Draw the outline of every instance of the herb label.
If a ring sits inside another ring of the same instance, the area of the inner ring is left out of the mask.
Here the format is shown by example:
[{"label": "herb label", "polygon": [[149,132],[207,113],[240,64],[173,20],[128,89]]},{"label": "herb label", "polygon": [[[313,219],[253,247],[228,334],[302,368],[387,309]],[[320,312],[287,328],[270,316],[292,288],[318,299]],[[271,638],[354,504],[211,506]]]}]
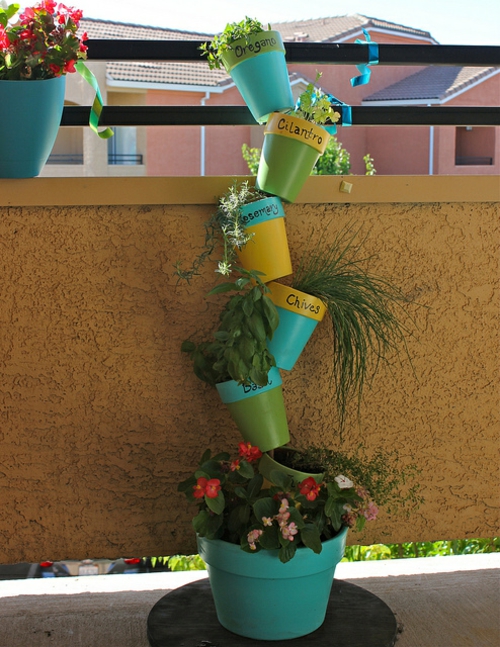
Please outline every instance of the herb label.
[{"label": "herb label", "polygon": [[273,113],[266,126],[264,134],[276,134],[294,139],[310,146],[315,149],[322,155],[325,150],[330,137],[329,133],[322,127],[300,118],[280,113]]}]

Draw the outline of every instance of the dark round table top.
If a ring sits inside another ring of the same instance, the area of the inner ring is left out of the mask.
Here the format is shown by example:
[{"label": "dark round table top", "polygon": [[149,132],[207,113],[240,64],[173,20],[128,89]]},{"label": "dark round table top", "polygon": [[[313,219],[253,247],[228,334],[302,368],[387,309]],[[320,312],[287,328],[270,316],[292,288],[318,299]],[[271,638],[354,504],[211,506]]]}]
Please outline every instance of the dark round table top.
[{"label": "dark round table top", "polygon": [[312,647],[394,647],[398,634],[398,627],[394,614],[388,606],[375,595],[356,585],[335,579],[332,588],[325,621],[321,627],[309,635],[292,640],[264,641],[238,636],[223,628],[218,622],[208,579],[206,578],[173,590],[160,599],[150,612],[147,623],[148,640],[151,647],[257,647],[261,645],[272,645],[276,647]]}]

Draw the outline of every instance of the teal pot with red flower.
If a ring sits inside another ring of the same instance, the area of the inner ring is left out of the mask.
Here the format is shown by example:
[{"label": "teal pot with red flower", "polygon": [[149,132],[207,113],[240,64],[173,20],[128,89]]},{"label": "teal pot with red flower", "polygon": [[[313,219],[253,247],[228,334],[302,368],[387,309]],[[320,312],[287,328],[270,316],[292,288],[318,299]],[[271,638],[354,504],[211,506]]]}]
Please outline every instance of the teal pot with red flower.
[{"label": "teal pot with red flower", "polygon": [[287,202],[294,202],[320,156],[325,152],[330,136],[326,129],[301,118],[276,112],[269,118],[264,133],[264,141],[259,164],[256,182],[256,186],[263,191],[280,197]]},{"label": "teal pot with red flower", "polygon": [[281,36],[277,31],[268,30],[249,35],[245,38],[235,41],[231,45],[222,55],[222,59],[225,69],[230,75],[256,121],[264,124],[271,112],[289,110],[294,107],[294,102],[285,57],[285,50]]},{"label": "teal pot with red flower", "polygon": [[281,200],[277,197],[272,196],[249,203],[241,207],[241,220],[245,227],[246,233],[252,236],[244,247],[236,251],[241,266],[248,270],[257,270],[262,273],[261,280],[266,283],[290,275],[292,271],[292,267],[285,225],[285,214]]},{"label": "teal pot with red flower", "polygon": [[261,550],[255,553],[244,552],[238,545],[219,540],[214,540],[198,537],[198,551],[206,564],[218,619],[222,626],[235,634],[257,640],[291,640],[311,633],[322,625],[325,618],[336,567],[343,557],[348,529],[344,527],[338,535],[322,543],[322,551],[318,555],[306,547],[299,547],[291,560],[285,563],[280,562],[277,550]]},{"label": "teal pot with red flower", "polygon": [[0,178],[27,178],[39,175],[51,152],[57,136],[63,112],[66,76],[43,80],[13,81],[0,80]]},{"label": "teal pot with red flower", "polygon": [[244,440],[259,447],[261,451],[265,452],[288,443],[290,439],[282,388],[282,380],[279,370],[273,366],[268,373],[268,382],[267,386],[247,385],[240,385],[234,380],[217,384],[217,390],[222,400],[226,405]]}]

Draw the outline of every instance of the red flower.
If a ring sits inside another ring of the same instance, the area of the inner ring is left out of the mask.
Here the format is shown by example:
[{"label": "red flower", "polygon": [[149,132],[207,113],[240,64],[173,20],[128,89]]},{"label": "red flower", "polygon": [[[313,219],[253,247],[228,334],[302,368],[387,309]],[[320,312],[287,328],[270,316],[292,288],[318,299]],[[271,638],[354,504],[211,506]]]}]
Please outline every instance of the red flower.
[{"label": "red flower", "polygon": [[220,480],[218,479],[211,479],[207,482],[205,494],[209,498],[217,498],[219,492],[221,488]]},{"label": "red flower", "polygon": [[239,451],[239,455],[250,463],[254,461],[259,459],[262,455],[261,450],[256,446],[252,446],[251,443],[240,442],[238,445]]},{"label": "red flower", "polygon": [[4,27],[0,24],[0,50],[4,49],[5,50],[9,47],[10,43],[10,41],[5,31]]},{"label": "red flower", "polygon": [[202,498],[204,497],[207,484],[207,479],[203,477],[199,477],[197,481],[197,484],[193,486],[193,496],[196,498]]},{"label": "red flower", "polygon": [[49,67],[50,69],[53,73],[55,77],[60,76],[61,72],[61,67],[54,64],[49,64]]},{"label": "red flower", "polygon": [[230,465],[230,470],[232,471],[236,471],[240,469],[240,463],[239,459],[235,459],[237,460],[232,461]]},{"label": "red flower", "polygon": [[42,0],[41,7],[45,9],[51,14],[53,14],[55,10],[57,4],[55,1],[51,0]]},{"label": "red flower", "polygon": [[318,484],[313,477],[309,477],[302,481],[299,485],[300,494],[305,495],[308,501],[313,501],[317,498],[322,484]]},{"label": "red flower", "polygon": [[220,479],[212,479],[208,480],[204,477],[197,478],[197,484],[193,486],[193,497],[202,499],[205,495],[209,498],[217,498],[219,492],[221,488]]},{"label": "red flower", "polygon": [[70,61],[66,61],[64,65],[64,72],[68,73],[72,73],[76,72],[75,65],[76,60],[68,60]]}]

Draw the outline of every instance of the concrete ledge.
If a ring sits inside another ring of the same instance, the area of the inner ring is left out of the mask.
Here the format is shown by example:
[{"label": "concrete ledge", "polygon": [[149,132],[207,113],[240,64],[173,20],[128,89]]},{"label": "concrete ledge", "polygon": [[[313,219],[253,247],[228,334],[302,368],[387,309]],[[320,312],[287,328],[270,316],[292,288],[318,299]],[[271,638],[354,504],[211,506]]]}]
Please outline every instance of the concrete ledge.
[{"label": "concrete ledge", "polygon": [[[20,179],[14,180],[0,179],[0,206],[48,206],[174,204],[215,204],[217,197],[225,193],[235,179],[254,181],[253,176],[214,176],[210,177],[119,177],[47,178]],[[475,176],[313,176],[309,178],[298,196],[296,204],[342,203],[390,203],[407,202],[418,203],[441,202],[495,202],[500,200],[500,184],[498,176]],[[343,191],[341,186],[344,181],[351,185],[349,194]]]},{"label": "concrete ledge", "polygon": [[[169,590],[207,576],[205,571],[182,573],[162,573],[47,579],[0,582],[0,647],[31,647],[48,644],[52,647],[67,647],[71,645],[86,645],[94,647],[147,647],[146,626],[148,615],[153,607]],[[500,642],[500,602],[499,598],[500,554],[394,560],[374,562],[340,563],[336,576],[369,590],[387,603],[396,615],[401,631],[397,647],[496,647]]]},{"label": "concrete ledge", "polygon": [[[155,590],[168,591],[201,579],[207,577],[206,571],[191,571],[189,572],[167,572],[136,574],[29,579],[0,581],[0,598],[27,595],[31,596],[44,595],[73,595],[83,593],[107,593],[123,591],[151,591]],[[466,556],[455,556],[424,558],[418,558],[357,562],[343,562],[338,565],[335,576],[339,579],[354,580],[361,579],[418,575],[500,569],[500,553],[491,553]]]}]

